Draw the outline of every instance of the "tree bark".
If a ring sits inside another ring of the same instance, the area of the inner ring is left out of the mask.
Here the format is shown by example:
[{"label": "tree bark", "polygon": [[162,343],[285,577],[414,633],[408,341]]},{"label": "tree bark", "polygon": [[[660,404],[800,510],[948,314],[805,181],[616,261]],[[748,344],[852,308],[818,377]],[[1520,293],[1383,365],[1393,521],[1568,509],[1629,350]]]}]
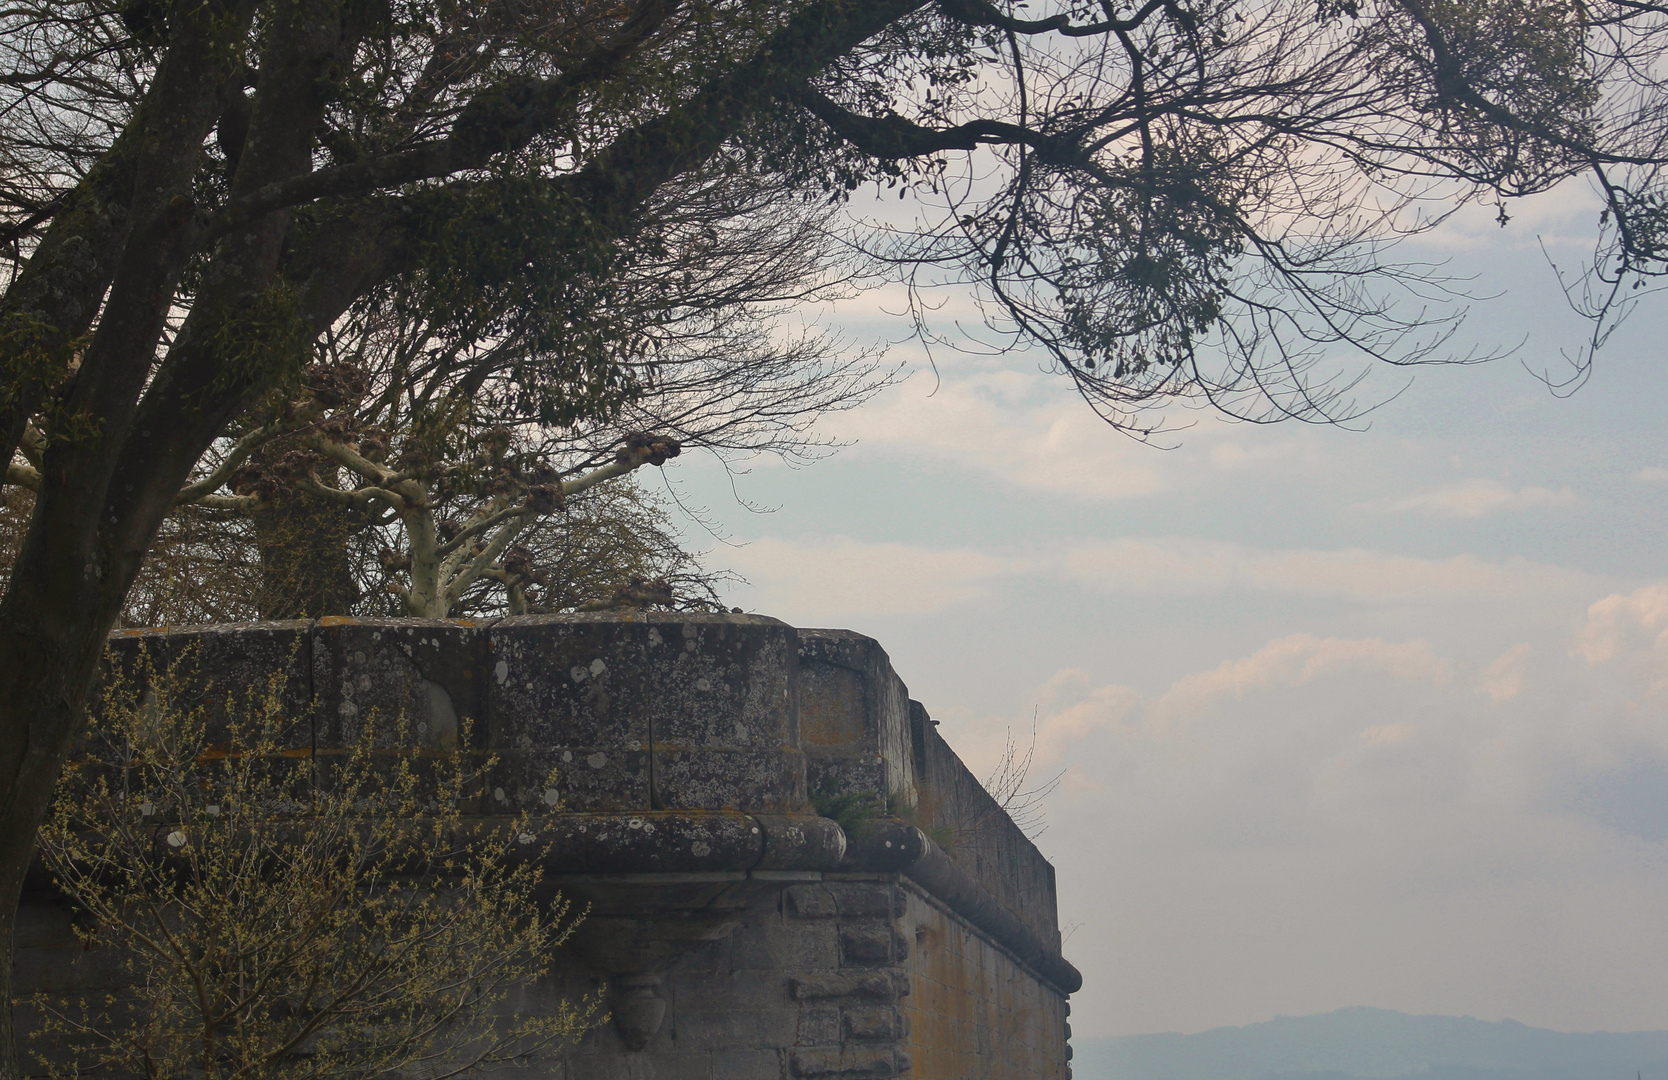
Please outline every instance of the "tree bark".
[{"label": "tree bark", "polygon": [[287,493],[273,505],[256,510],[252,516],[261,565],[261,582],[257,605],[262,619],[275,620],[316,618],[350,614],[360,594],[350,567],[348,540],[361,526],[351,507],[304,492]]}]

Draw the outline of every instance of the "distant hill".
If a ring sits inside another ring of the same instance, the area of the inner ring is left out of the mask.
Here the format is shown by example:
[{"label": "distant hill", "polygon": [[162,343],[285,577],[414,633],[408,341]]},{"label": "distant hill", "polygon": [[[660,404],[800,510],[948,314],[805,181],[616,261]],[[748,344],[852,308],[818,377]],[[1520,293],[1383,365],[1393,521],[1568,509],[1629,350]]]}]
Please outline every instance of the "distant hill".
[{"label": "distant hill", "polygon": [[1074,1038],[1074,1080],[1362,1080],[1405,1076],[1413,1080],[1635,1080],[1668,1080],[1668,1031],[1617,1033],[1567,1033],[1529,1027],[1514,1021],[1487,1022],[1470,1018],[1410,1015],[1389,1010],[1355,1007],[1307,1017],[1284,1017],[1239,1028],[1220,1028],[1192,1035],[1162,1034],[1100,1039]]}]

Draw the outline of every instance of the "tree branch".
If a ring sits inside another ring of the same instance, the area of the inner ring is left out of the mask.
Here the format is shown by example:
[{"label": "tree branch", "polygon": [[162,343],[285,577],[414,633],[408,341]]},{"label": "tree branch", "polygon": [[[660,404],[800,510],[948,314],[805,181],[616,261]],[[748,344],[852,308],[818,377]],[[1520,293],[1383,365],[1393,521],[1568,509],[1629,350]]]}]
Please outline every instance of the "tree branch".
[{"label": "tree branch", "polygon": [[991,120],[978,120],[946,129],[926,128],[892,112],[877,118],[855,113],[818,91],[806,87],[792,93],[792,99],[803,106],[837,134],[870,156],[883,159],[914,157],[950,150],[970,150],[987,145],[1026,145],[1053,160],[1059,160],[1064,146],[1076,147],[1018,125]]},{"label": "tree branch", "polygon": [[436,546],[435,555],[440,558],[448,555],[470,539],[508,518],[520,514],[531,512],[532,508],[526,500],[489,514],[468,525],[450,540]]},{"label": "tree branch", "polygon": [[327,197],[356,195],[483,166],[497,153],[517,151],[557,124],[575,105],[579,89],[618,73],[620,66],[649,40],[681,5],[683,0],[644,0],[615,41],[559,76],[546,80],[524,79],[481,91],[462,109],[447,137],[390,155],[312,172],[264,186],[226,206],[207,230],[210,241],[267,212]]},{"label": "tree branch", "polygon": [[304,426],[322,412],[323,406],[313,404],[297,412],[293,417],[275,421],[254,430],[238,440],[221,464],[200,480],[181,489],[173,502],[176,506],[199,501],[222,486],[253,451],[276,437]]},{"label": "tree branch", "polygon": [[940,10],[951,20],[971,26],[991,27],[1015,34],[1030,35],[1054,32],[1070,37],[1085,37],[1114,32],[1126,32],[1139,27],[1156,11],[1170,8],[1174,0],[1150,0],[1128,19],[1110,19],[1103,22],[1085,25],[1072,25],[1069,15],[1063,13],[1044,20],[1027,20],[1012,18],[984,0],[940,0]]}]

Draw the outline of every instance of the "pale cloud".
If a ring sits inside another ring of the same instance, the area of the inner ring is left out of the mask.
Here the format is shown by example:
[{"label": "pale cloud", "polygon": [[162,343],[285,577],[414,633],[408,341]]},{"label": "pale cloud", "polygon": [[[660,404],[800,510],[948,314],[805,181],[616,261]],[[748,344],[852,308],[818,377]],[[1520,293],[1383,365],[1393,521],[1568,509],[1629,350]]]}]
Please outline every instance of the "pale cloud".
[{"label": "pale cloud", "polygon": [[1628,594],[1615,593],[1595,602],[1588,608],[1586,621],[1578,635],[1573,652],[1594,666],[1610,661],[1626,650],[1637,647],[1650,638],[1649,644],[1658,648],[1668,647],[1668,582],[1645,586]]},{"label": "pale cloud", "polygon": [[1159,471],[1161,453],[1116,434],[1062,386],[1043,384],[1040,374],[1000,370],[939,381],[922,371],[864,408],[831,419],[826,426],[841,439],[854,439],[863,445],[900,447],[991,472],[1017,484],[1081,496],[1119,498],[1150,494],[1168,486]]},{"label": "pale cloud", "polygon": [[1586,600],[1599,583],[1587,574],[1519,559],[1491,562],[1471,555],[1435,560],[1364,550],[1273,550],[1185,538],[1126,539],[1108,543],[1046,546],[1015,553],[866,542],[844,537],[764,538],[727,551],[724,560],[752,583],[743,601],[747,606],[811,624],[836,616],[918,614],[984,598],[1000,580],[1028,577],[1039,581],[1062,579],[1106,591],[1197,595],[1243,590],[1384,605],[1457,600]]},{"label": "pale cloud", "polygon": [[1638,470],[1634,475],[1637,480],[1649,483],[1658,483],[1668,481],[1668,468],[1650,466]]},{"label": "pale cloud", "polygon": [[1612,594],[1589,606],[1585,623],[1577,634],[1572,653],[1593,666],[1616,662],[1645,680],[1647,695],[1668,692],[1668,584],[1659,582],[1625,594]]},{"label": "pale cloud", "polygon": [[812,540],[761,539],[726,552],[726,561],[751,581],[757,591],[751,598],[759,609],[808,625],[855,613],[879,615],[928,613],[981,596],[990,579],[1027,571],[1030,563],[964,549],[929,549],[897,543],[865,543],[841,537]]},{"label": "pale cloud", "polygon": [[[962,467],[970,466],[1014,484],[1082,499],[1126,499],[1196,485],[1310,454],[1295,438],[1266,434],[1253,442],[1244,438],[1244,428],[1213,414],[1190,415],[1180,410],[1174,418],[1177,429],[1146,444],[1114,431],[1056,376],[1024,370],[968,370],[964,367],[937,376],[922,369],[863,408],[827,418],[821,428],[834,438],[855,441],[859,446],[927,456]],[[1180,454],[1158,447],[1186,447]]]},{"label": "pale cloud", "polygon": [[1123,540],[1071,549],[1064,558],[1069,572],[1091,585],[1111,590],[1207,593],[1232,588],[1293,593],[1380,603],[1468,596],[1501,597],[1535,592],[1576,593],[1592,585],[1587,575],[1517,558],[1491,563],[1470,554],[1435,560],[1366,550],[1260,549],[1240,545],[1183,538]]},{"label": "pale cloud", "polygon": [[1360,733],[1360,738],[1370,745],[1379,746],[1395,745],[1412,737],[1416,731],[1410,723],[1398,722],[1367,728]]},{"label": "pale cloud", "polygon": [[[1080,743],[1092,733],[1114,731],[1129,724],[1142,707],[1144,698],[1137,690],[1125,686],[1110,685],[1085,689],[1076,700],[1051,712],[1046,721],[1037,724],[1037,749],[1039,761],[1060,761],[1071,746]],[[1074,676],[1086,679],[1081,671],[1060,672],[1053,681]],[[1046,687],[1041,696],[1045,702],[1049,699]]]},{"label": "pale cloud", "polygon": [[1504,208],[1509,220],[1503,228],[1499,220],[1500,208],[1491,202],[1474,201],[1453,215],[1433,232],[1419,237],[1414,243],[1437,249],[1482,251],[1515,248],[1524,253],[1534,252],[1536,257],[1549,248],[1571,247],[1585,254],[1592,246],[1591,223],[1603,206],[1589,186],[1577,180],[1560,184],[1549,191],[1509,201]]},{"label": "pale cloud", "polygon": [[943,729],[956,747],[988,763],[1009,729],[1024,735],[1037,709],[1037,776],[1066,775],[1045,806],[1050,828],[1039,840],[1059,868],[1063,917],[1085,924],[1068,953],[1082,968],[1126,973],[1086,985],[1080,1011],[1138,1029],[1164,1030],[1172,1009],[1205,1005],[1223,1022],[1244,1022],[1272,1012],[1314,1013],[1345,999],[1456,1014],[1480,991],[1466,980],[1482,965],[1496,1015],[1553,1017],[1568,1004],[1544,1003],[1547,973],[1583,986],[1625,977],[1632,995],[1608,996],[1582,1024],[1643,1024],[1668,1001],[1652,976],[1668,958],[1653,900],[1668,886],[1668,817],[1655,794],[1668,766],[1659,710],[1630,708],[1633,683],[1616,665],[1653,657],[1668,625],[1668,581],[1611,595],[1604,588],[1548,600],[1560,617],[1502,627],[1490,642],[1316,632],[1283,634],[1223,658],[1203,657],[1158,693],[1133,689],[1134,670],[1110,679],[1073,666],[1040,681],[1015,716],[953,715]]},{"label": "pale cloud", "polygon": [[1222,663],[1218,668],[1182,678],[1152,704],[1150,712],[1160,725],[1196,715],[1222,701],[1242,699],[1254,691],[1303,686],[1322,678],[1348,674],[1383,673],[1402,680],[1445,684],[1451,677],[1451,662],[1436,655],[1426,641],[1391,643],[1376,639],[1357,640],[1323,639],[1303,632],[1267,643],[1251,656]]},{"label": "pale cloud", "polygon": [[1528,657],[1535,651],[1527,642],[1518,644],[1493,660],[1484,671],[1476,687],[1476,692],[1485,694],[1497,704],[1516,697],[1523,691]]},{"label": "pale cloud", "polygon": [[[1036,762],[1043,766],[1068,766],[1085,743],[1100,737],[1111,737],[1126,745],[1165,740],[1187,727],[1220,715],[1223,706],[1241,702],[1260,693],[1301,688],[1330,680],[1342,685],[1369,675],[1382,675],[1398,681],[1444,687],[1452,680],[1453,664],[1424,641],[1388,642],[1377,639],[1339,639],[1299,633],[1271,641],[1251,654],[1178,679],[1161,694],[1151,697],[1123,684],[1095,686],[1080,668],[1059,671],[1036,690]],[[967,715],[948,714],[955,729],[957,749],[970,763],[989,764],[1014,727],[1010,724],[982,723]],[[1374,745],[1388,745],[1409,737],[1411,726],[1393,723],[1362,731],[1361,738]]]},{"label": "pale cloud", "polygon": [[1440,486],[1399,499],[1383,500],[1365,504],[1367,508],[1393,513],[1414,512],[1440,517],[1461,518],[1478,518],[1495,511],[1517,511],[1571,505],[1579,500],[1569,487],[1555,489],[1537,486],[1526,486],[1514,489],[1492,478],[1474,478],[1456,483]]}]

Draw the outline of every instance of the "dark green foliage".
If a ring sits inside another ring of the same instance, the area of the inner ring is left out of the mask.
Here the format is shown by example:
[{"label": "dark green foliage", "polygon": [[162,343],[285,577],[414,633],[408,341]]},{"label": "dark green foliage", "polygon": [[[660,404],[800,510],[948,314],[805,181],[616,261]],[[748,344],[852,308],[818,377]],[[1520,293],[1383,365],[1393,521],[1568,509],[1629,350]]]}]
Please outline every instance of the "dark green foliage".
[{"label": "dark green foliage", "polygon": [[871,789],[845,789],[834,776],[826,776],[809,794],[817,815],[835,821],[848,836],[860,835],[869,820],[886,813],[886,809],[880,796]]}]

